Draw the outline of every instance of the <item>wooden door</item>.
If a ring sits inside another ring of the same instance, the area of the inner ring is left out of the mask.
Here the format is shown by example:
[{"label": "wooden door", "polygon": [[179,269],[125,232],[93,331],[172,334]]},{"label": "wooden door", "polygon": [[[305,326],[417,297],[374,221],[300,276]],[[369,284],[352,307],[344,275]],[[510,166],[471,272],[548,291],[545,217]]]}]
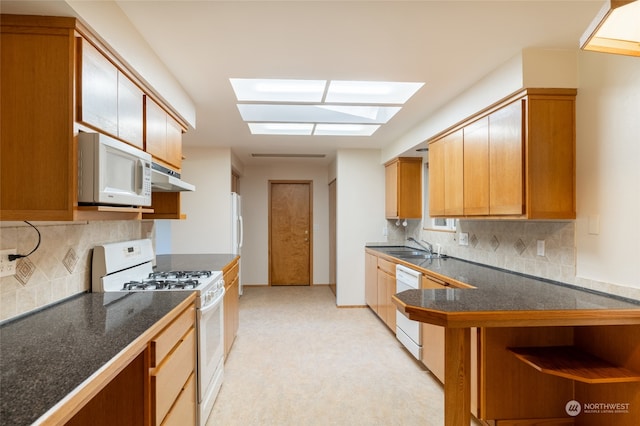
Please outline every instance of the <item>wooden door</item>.
[{"label": "wooden door", "polygon": [[312,202],[312,181],[270,181],[269,234],[269,277],[270,285],[311,285],[311,255],[312,239],[311,228]]}]

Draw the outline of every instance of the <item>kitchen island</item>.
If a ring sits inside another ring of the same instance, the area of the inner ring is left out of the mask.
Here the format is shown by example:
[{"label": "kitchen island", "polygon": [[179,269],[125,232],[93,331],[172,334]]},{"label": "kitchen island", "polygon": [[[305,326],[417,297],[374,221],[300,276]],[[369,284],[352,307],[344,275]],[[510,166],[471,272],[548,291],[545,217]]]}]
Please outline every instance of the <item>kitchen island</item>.
[{"label": "kitchen island", "polygon": [[[471,329],[475,327],[490,331],[500,328],[521,330],[539,327],[550,329],[557,327],[570,331],[575,344],[560,347],[508,348],[512,356],[546,375],[553,375],[575,381],[574,399],[584,398],[600,398],[604,395],[624,396],[631,412],[614,417],[616,424],[631,424],[640,412],[640,388],[640,354],[632,348],[640,339],[640,302],[493,268],[453,258],[431,259],[410,258],[404,259],[399,255],[396,261],[456,283],[464,284],[473,288],[453,288],[410,290],[395,294],[392,299],[399,311],[412,320],[444,327],[445,341],[445,422],[447,426],[468,425],[470,421],[470,391]],[[366,247],[384,256],[394,249],[386,247]],[[559,362],[571,362],[569,374]],[[588,354],[592,351],[607,353],[596,358]],[[611,420],[596,420],[595,424],[610,424]],[[618,383],[631,384],[632,388],[619,388]],[[586,359],[582,364],[573,362],[579,357]],[[618,387],[608,392],[607,386]]]},{"label": "kitchen island", "polygon": [[[194,304],[195,293],[187,291],[170,292],[84,293],[33,313],[4,323],[0,328],[0,423],[14,426],[35,424],[63,424],[74,420],[74,416],[94,400],[97,395],[114,383],[127,390],[121,398],[107,395],[111,410],[120,409],[125,419],[144,422],[148,405],[146,400],[146,350],[151,339],[159,333],[179,314]],[[121,401],[125,397],[131,397],[132,401]]]}]

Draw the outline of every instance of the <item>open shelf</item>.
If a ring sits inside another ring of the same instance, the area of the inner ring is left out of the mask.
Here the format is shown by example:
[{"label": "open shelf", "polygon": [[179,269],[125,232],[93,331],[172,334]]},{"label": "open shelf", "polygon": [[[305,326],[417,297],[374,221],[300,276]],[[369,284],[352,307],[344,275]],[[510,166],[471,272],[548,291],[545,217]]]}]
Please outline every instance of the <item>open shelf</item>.
[{"label": "open shelf", "polygon": [[514,347],[508,348],[517,358],[543,373],[592,384],[603,383],[640,382],[640,373],[618,366],[581,350],[573,346],[553,346],[549,347]]}]

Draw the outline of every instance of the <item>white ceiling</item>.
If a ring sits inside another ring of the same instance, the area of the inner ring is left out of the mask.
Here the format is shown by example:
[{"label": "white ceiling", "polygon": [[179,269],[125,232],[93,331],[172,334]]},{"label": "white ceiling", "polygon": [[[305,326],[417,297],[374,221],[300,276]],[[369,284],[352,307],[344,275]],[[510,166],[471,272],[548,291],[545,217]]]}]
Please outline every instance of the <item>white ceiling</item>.
[{"label": "white ceiling", "polygon": [[[388,145],[414,127],[440,106],[525,48],[576,48],[580,37],[604,1],[360,1],[133,1],[115,1],[196,104],[197,126],[186,134],[184,140],[187,146],[229,146],[246,165],[272,160],[251,158],[249,153],[323,153],[332,158],[337,148],[378,148]],[[370,137],[291,136],[251,135],[247,126],[241,119],[229,78],[273,78],[406,81],[426,83],[389,122]],[[2,2],[2,12],[21,13],[20,2]]]}]

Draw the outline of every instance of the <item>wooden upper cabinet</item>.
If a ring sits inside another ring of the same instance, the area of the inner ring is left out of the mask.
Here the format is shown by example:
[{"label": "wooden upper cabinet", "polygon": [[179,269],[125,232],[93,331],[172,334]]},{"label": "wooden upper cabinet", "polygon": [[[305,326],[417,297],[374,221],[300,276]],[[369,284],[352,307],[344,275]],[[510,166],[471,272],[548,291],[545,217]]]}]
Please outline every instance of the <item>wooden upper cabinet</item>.
[{"label": "wooden upper cabinet", "polygon": [[458,131],[445,138],[444,152],[445,172],[445,184],[444,188],[445,194],[445,216],[458,216],[463,214],[463,197],[464,193],[463,168],[463,135],[461,131]]},{"label": "wooden upper cabinet", "polygon": [[523,123],[523,114],[524,100],[518,100],[489,115],[489,136],[490,154],[489,158],[490,194],[490,215],[520,215],[524,213],[524,188]]},{"label": "wooden upper cabinet", "polygon": [[145,96],[145,150],[157,159],[174,168],[180,169],[182,158],[182,128],[168,113],[155,102],[147,96]]},{"label": "wooden upper cabinet", "polygon": [[111,62],[88,41],[78,37],[79,63],[79,68],[77,114],[78,121],[99,129],[115,137],[118,137],[118,70]]},{"label": "wooden upper cabinet", "polygon": [[[531,219],[575,219],[575,98],[577,91],[573,89],[526,89],[505,99],[462,122],[430,141],[429,181],[430,205],[430,215],[436,217],[501,217]],[[455,147],[455,143],[462,143],[462,158]],[[460,165],[462,165],[462,185],[458,186]],[[462,192],[463,210],[458,209],[459,197]]]},{"label": "wooden upper cabinet", "polygon": [[[103,132],[136,146],[143,147],[143,93],[152,93],[151,89],[130,70],[93,34],[75,18],[1,14],[1,61],[0,80],[2,89],[0,123],[0,221],[54,221],[139,219],[151,209],[107,206],[78,206],[77,195],[78,176],[77,151],[77,135],[80,130]],[[162,214],[176,218],[184,217],[179,210],[179,193],[168,193],[161,201],[166,210],[174,210]],[[186,128],[177,115],[169,132],[171,140],[178,140],[176,128]],[[165,138],[167,133],[167,117],[165,113],[164,124]],[[179,161],[169,160],[174,163],[179,167]]]},{"label": "wooden upper cabinet", "polygon": [[85,39],[78,37],[79,76],[78,83],[77,114],[78,121],[89,126],[140,148],[143,148],[143,92],[101,52]]},{"label": "wooden upper cabinet", "polygon": [[126,141],[140,149],[144,149],[143,134],[143,92],[134,83],[121,73],[119,73],[118,82],[118,135],[122,140]]},{"label": "wooden upper cabinet", "polygon": [[385,164],[385,215],[387,219],[418,219],[422,217],[422,183],[421,179],[422,157],[399,157]]},{"label": "wooden upper cabinet", "polygon": [[33,28],[23,17],[16,15],[1,15],[1,60],[0,81],[2,89],[0,123],[0,141],[1,147],[0,166],[0,221],[43,220],[69,220],[73,218],[75,203],[77,199],[77,182],[73,133],[73,75],[75,63],[74,22],[73,18],[60,18],[47,21],[46,29]]},{"label": "wooden upper cabinet", "polygon": [[459,216],[463,214],[463,192],[464,188],[463,173],[463,130],[459,129],[430,144],[429,149],[429,204],[430,216]]},{"label": "wooden upper cabinet", "polygon": [[469,125],[464,128],[464,153],[463,176],[464,198],[463,196],[464,208],[463,210],[465,215],[489,215],[489,117],[484,117]]},{"label": "wooden upper cabinet", "polygon": [[445,172],[444,149],[444,143],[440,140],[429,144],[428,170],[429,176],[429,215],[435,217],[445,215]]}]

